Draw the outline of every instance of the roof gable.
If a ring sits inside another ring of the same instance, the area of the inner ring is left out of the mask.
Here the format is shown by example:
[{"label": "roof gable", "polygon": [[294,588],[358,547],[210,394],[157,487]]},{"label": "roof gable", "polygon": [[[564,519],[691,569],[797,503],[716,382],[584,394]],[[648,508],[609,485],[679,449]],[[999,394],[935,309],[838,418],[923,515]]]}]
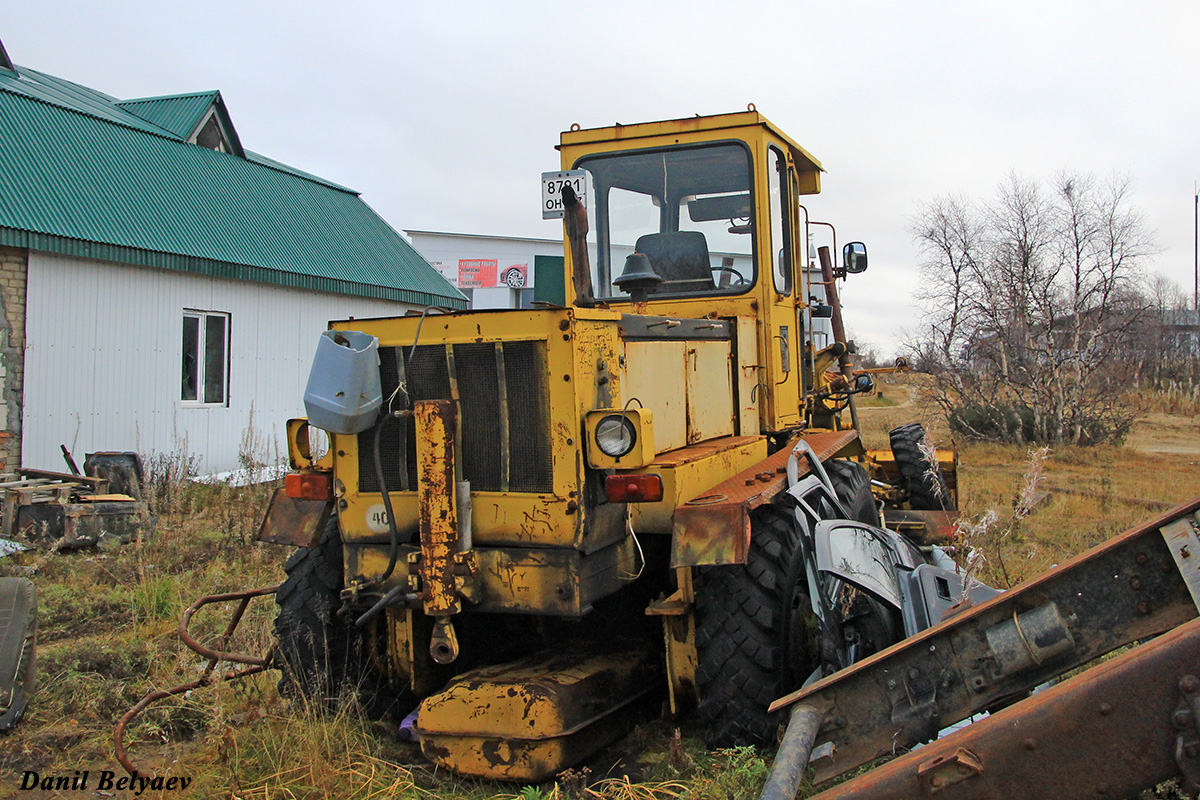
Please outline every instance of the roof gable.
[{"label": "roof gable", "polygon": [[[0,141],[21,142],[21,147],[0,148],[0,243],[94,258],[428,305],[466,306],[465,298],[351,190],[255,154],[242,151],[218,91],[122,102],[88,88],[19,66],[15,74],[0,70]],[[229,133],[238,153],[209,149],[188,143],[214,115]],[[182,135],[192,121],[197,127]]]},{"label": "roof gable", "polygon": [[245,153],[235,130],[220,92],[213,91],[115,101],[117,106],[169,131],[182,140],[194,144],[244,157]]}]

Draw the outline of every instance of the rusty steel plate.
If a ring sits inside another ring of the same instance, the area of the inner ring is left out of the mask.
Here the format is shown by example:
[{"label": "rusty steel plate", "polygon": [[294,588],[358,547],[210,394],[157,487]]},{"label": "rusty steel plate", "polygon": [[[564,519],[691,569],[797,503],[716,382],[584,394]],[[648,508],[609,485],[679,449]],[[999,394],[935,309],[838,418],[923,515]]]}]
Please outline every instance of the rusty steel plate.
[{"label": "rusty steel plate", "polygon": [[[818,783],[877,758],[934,738],[938,730],[1016,696],[1118,648],[1169,631],[1193,620],[1198,611],[1159,531],[1200,509],[1200,497],[1165,515],[1111,539],[1029,581],[772,703],[773,711],[801,701],[828,714],[817,741],[834,745],[832,757],[814,764]],[[1017,633],[1030,657],[1013,659],[1001,639],[1005,631]]]},{"label": "rusty steel plate", "polygon": [[261,542],[290,545],[300,547],[315,547],[319,542],[332,510],[332,504],[323,500],[299,500],[288,497],[282,488],[274,493],[255,539]]}]

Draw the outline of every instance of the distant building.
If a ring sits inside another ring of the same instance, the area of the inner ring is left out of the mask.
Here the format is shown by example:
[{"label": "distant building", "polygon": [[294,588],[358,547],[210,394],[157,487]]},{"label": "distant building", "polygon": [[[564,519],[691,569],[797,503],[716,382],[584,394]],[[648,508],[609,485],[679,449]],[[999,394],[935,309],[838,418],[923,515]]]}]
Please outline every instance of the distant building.
[{"label": "distant building", "polygon": [[[559,305],[566,304],[563,238],[544,239],[413,230],[404,230],[418,252],[470,300],[472,309],[530,308],[535,301]],[[716,252],[710,254],[715,271],[723,264],[736,265],[747,275],[753,270],[748,256]],[[616,262],[622,264],[626,255],[633,252],[633,244],[615,244]]]},{"label": "distant building", "polygon": [[564,245],[562,239],[543,239],[413,230],[405,230],[415,249],[439,271],[443,277],[470,299],[472,309],[529,308],[536,299],[560,305],[564,304]]},{"label": "distant building", "polygon": [[465,308],[468,301],[351,190],[244,149],[219,91],[124,100],[12,63],[0,44],[0,207],[0,473],[19,466],[61,469],[60,443],[79,455],[96,450],[138,450],[145,455],[187,451],[206,473],[237,468],[242,440],[257,432],[259,441],[283,447],[282,422],[303,413],[302,394],[318,335],[329,319],[400,314],[427,306]]}]

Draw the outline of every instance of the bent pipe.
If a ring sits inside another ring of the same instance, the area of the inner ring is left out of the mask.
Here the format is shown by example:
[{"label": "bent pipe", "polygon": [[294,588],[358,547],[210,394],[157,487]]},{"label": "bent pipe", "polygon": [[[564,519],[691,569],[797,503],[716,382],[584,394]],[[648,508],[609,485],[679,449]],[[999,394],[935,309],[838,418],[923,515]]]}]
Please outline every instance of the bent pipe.
[{"label": "bent pipe", "polygon": [[[153,702],[212,684],[218,680],[232,681],[265,671],[271,667],[274,645],[262,657],[226,652],[229,641],[240,622],[250,602],[256,597],[275,594],[279,587],[274,586],[247,591],[212,595],[199,598],[185,611],[180,623],[178,632],[185,645],[209,661],[199,679],[165,690],[152,690],[120,718],[114,730],[114,747],[115,757],[131,776],[140,772],[128,756],[124,739],[127,726]],[[193,615],[202,607],[209,604],[236,600],[239,604],[215,649],[201,644],[190,635],[188,628]],[[249,665],[243,669],[214,674],[217,664],[222,660]]]}]

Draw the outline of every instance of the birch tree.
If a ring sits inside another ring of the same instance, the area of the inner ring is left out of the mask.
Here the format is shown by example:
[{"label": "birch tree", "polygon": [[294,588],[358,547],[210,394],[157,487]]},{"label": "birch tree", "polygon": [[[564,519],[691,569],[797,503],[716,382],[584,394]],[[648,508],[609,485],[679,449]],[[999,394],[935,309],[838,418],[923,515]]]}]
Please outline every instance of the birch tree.
[{"label": "birch tree", "polygon": [[909,343],[915,362],[935,376],[935,395],[959,433],[978,438],[1055,443],[1093,443],[1123,436],[1133,417],[1123,392],[1132,379],[1131,364],[1121,356],[1121,346],[1141,322],[1146,303],[1139,289],[1146,263],[1154,251],[1152,236],[1129,198],[1129,180],[1062,173],[1044,184],[1010,174],[990,201],[980,202],[958,197],[937,198],[922,208],[913,221],[912,232],[922,251],[920,302],[923,324]]}]

